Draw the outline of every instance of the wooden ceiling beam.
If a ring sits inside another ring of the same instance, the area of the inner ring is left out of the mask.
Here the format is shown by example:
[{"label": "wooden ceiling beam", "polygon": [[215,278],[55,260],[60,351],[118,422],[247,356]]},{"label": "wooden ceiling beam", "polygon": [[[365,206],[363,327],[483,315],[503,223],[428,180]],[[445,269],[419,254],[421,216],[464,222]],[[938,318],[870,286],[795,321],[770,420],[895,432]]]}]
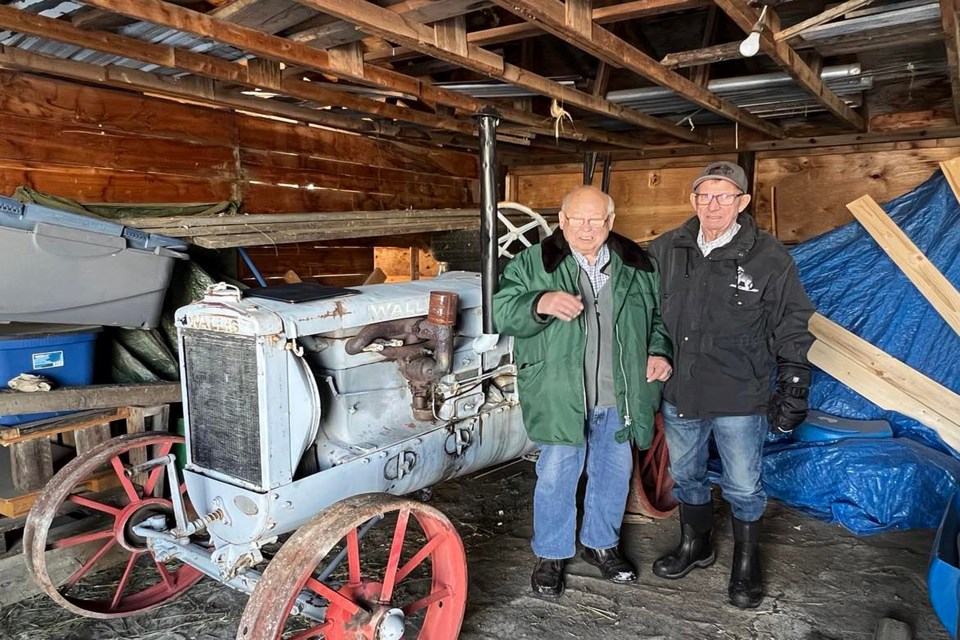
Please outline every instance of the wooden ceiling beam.
[{"label": "wooden ceiling beam", "polygon": [[[159,25],[231,45],[256,55],[381,88],[408,94],[429,104],[439,104],[474,113],[492,105],[486,102],[458,92],[441,88],[409,76],[369,64],[362,64],[362,76],[350,70],[353,65],[337,65],[328,52],[224,21],[159,0],[139,0],[133,3],[126,0],[85,0],[86,4]],[[576,132],[568,131],[561,133],[561,137],[579,141],[590,140],[634,149],[643,147],[642,143],[632,136],[606,132],[580,127]],[[496,107],[505,120],[524,125],[534,132],[547,133],[542,116],[513,109]],[[381,9],[401,20],[400,16]]]},{"label": "wooden ceiling beam", "polygon": [[873,2],[875,0],[849,0],[825,11],[784,29],[780,30],[774,37],[776,41],[789,40],[795,36],[799,35],[804,31],[813,27],[830,21],[846,13],[860,8]]},{"label": "wooden ceiling beam", "polygon": [[[845,101],[828,88],[818,74],[814,72],[786,42],[775,40],[775,35],[779,30],[779,21],[773,10],[769,9],[767,23],[771,27],[763,30],[760,35],[760,43],[761,51],[770,57],[801,86],[809,92],[823,106],[846,124],[858,131],[866,131],[866,121],[848,106]],[[748,35],[759,18],[759,14],[747,4],[747,0],[715,0],[716,4]]]},{"label": "wooden ceiling beam", "polygon": [[497,5],[526,19],[534,21],[554,35],[607,63],[633,72],[672,91],[699,106],[771,137],[782,138],[786,135],[781,128],[723,99],[685,77],[667,68],[635,47],[606,29],[589,20],[585,23],[575,22],[579,17],[570,18],[570,8],[585,0],[567,0],[566,4],[557,0],[494,0]]},{"label": "wooden ceiling beam", "polygon": [[569,104],[594,113],[692,142],[707,143],[702,134],[690,130],[563,85],[506,62],[499,56],[473,45],[466,44],[463,48],[450,46],[442,42],[435,28],[410,22],[403,17],[364,0],[296,0],[302,4],[352,22],[368,33],[417,50],[427,55],[451,62],[486,76],[525,88],[554,99],[563,104]]},{"label": "wooden ceiling beam", "polygon": [[960,18],[957,0],[940,0],[941,16],[945,38],[948,76],[951,84],[955,122],[960,123]]},{"label": "wooden ceiling beam", "polygon": [[[405,0],[405,1],[387,6],[386,9],[403,16],[411,21],[424,24],[464,15],[488,7],[490,3],[483,0]],[[286,34],[288,39],[298,42],[306,43],[318,48],[324,48],[361,40],[364,36],[351,22],[335,19],[327,24]]]},{"label": "wooden ceiling beam", "polygon": [[[636,0],[593,9],[592,16],[594,22],[600,24],[609,24],[676,11],[706,7],[711,4],[711,0]],[[520,23],[472,32],[468,34],[468,42],[477,46],[490,46],[541,35],[545,32],[537,24],[529,22]],[[386,47],[368,52],[364,58],[369,62],[378,62],[404,59],[415,51],[408,48]]]}]

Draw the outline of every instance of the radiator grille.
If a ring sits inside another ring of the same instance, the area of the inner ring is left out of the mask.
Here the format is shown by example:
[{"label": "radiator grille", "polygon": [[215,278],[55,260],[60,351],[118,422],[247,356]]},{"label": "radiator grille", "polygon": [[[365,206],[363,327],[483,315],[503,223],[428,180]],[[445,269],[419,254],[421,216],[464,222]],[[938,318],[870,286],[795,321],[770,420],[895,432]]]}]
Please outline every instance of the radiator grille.
[{"label": "radiator grille", "polygon": [[195,330],[184,330],[183,342],[190,431],[191,462],[197,466],[260,485],[261,477],[256,342],[254,337]]}]

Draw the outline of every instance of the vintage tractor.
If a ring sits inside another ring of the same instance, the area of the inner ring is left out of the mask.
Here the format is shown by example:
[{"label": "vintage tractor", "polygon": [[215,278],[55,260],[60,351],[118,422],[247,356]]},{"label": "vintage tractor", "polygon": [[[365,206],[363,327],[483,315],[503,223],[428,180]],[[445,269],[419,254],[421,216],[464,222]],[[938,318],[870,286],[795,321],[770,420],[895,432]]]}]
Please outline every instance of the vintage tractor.
[{"label": "vintage tractor", "polygon": [[[82,615],[105,618],[133,615],[166,603],[207,575],[250,596],[236,635],[242,640],[287,638],[452,640],[457,637],[464,613],[468,578],[464,550],[455,528],[440,511],[406,496],[440,482],[514,459],[534,449],[522,426],[510,337],[495,334],[491,317],[497,256],[532,229],[550,230],[539,215],[519,227],[503,216],[508,229],[497,244],[494,168],[495,114],[481,115],[483,274],[450,272],[428,281],[362,287],[355,291],[270,287],[249,296],[226,284],[211,288],[201,301],[177,311],[186,437],[157,432],[119,436],[95,451],[73,460],[54,478],[34,506],[24,532],[27,565],[42,588],[63,607]],[[100,514],[102,527],[48,542],[52,522],[65,507]],[[114,471],[122,489],[118,500],[75,493],[78,486],[105,467]],[[73,563],[47,562],[49,555],[68,547],[75,550]],[[174,448],[185,440],[185,457]],[[91,580],[102,565],[112,567]]]}]

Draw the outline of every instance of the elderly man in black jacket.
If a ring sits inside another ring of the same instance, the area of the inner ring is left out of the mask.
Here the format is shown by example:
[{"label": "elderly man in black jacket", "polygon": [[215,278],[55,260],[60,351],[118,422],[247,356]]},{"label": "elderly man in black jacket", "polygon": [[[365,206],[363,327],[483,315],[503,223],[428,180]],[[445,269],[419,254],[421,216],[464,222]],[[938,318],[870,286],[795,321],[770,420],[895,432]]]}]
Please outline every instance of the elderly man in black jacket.
[{"label": "elderly man in black jacket", "polygon": [[[682,578],[693,569],[709,567],[716,560],[712,545],[713,513],[707,472],[708,442],[712,432],[724,467],[719,483],[733,513],[734,555],[728,592],[731,604],[743,608],[758,607],[763,597],[759,545],[760,521],[767,502],[760,479],[762,446],[767,430],[789,433],[806,418],[810,372],[807,353],[812,341],[807,324],[814,310],[802,287],[792,258],[773,236],[758,229],[752,216],[744,212],[750,201],[744,169],[726,161],[709,164],[693,184],[691,200],[696,216],[652,242],[651,251],[661,269],[661,313],[674,347],[673,375],[665,385],[662,408],[675,492],[680,503],[681,539],[678,548],[654,562],[653,573],[668,580]],[[771,394],[771,377],[776,370],[776,386]]]}]

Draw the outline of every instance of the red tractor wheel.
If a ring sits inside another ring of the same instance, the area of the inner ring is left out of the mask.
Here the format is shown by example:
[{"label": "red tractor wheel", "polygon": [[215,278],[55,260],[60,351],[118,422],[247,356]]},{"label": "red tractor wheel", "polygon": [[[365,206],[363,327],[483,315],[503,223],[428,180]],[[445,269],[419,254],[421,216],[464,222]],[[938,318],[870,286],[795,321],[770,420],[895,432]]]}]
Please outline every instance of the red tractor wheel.
[{"label": "red tractor wheel", "polygon": [[[33,506],[25,524],[23,540],[27,567],[38,585],[60,605],[77,614],[102,619],[126,617],[152,609],[176,597],[202,578],[203,574],[193,566],[158,562],[150,552],[144,539],[133,532],[133,527],[152,516],[164,514],[173,522],[173,506],[158,484],[162,481],[164,467],[157,467],[145,474],[129,474],[130,461],[168,455],[174,444],[184,441],[182,437],[161,433],[140,433],[121,436],[106,443],[99,449],[75,458],[54,476]],[[93,530],[54,540],[48,536],[55,517],[64,507],[99,516]],[[122,492],[121,497],[107,501],[74,493],[76,488],[105,469],[111,469]],[[92,575],[115,565],[121,567],[106,580],[102,574],[91,580]]]},{"label": "red tractor wheel", "polygon": [[657,413],[655,421],[655,434],[650,448],[641,452],[634,450],[634,470],[631,481],[631,487],[627,504],[627,511],[658,519],[670,517],[679,505],[672,492],[674,482],[668,471],[669,463],[669,454],[661,415]]},{"label": "red tractor wheel", "polygon": [[[464,613],[467,588],[466,560],[462,542],[451,522],[436,509],[414,501],[381,494],[366,494],[345,499],[327,508],[293,534],[267,566],[244,611],[238,631],[237,640],[262,640],[322,638],[329,640],[387,640],[391,639],[448,640],[458,636]],[[340,550],[339,558],[346,560],[345,567],[329,575],[320,566],[329,564],[335,548]],[[302,604],[316,605],[312,616]],[[316,615],[326,604],[325,615]]]}]

